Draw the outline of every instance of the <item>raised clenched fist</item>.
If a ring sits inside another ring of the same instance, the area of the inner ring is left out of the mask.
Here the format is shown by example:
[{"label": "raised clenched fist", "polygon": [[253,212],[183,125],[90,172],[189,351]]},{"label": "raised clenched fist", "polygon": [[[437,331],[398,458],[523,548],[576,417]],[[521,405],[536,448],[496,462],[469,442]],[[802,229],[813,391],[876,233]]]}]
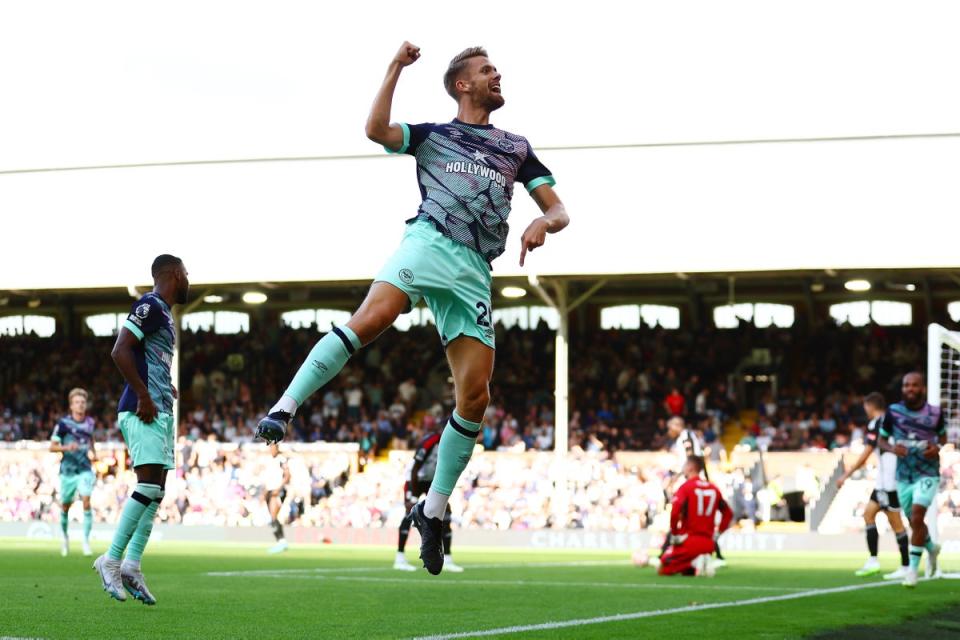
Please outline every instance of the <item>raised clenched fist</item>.
[{"label": "raised clenched fist", "polygon": [[407,66],[413,63],[420,57],[420,48],[405,40],[395,56],[394,61],[398,62],[401,66]]}]

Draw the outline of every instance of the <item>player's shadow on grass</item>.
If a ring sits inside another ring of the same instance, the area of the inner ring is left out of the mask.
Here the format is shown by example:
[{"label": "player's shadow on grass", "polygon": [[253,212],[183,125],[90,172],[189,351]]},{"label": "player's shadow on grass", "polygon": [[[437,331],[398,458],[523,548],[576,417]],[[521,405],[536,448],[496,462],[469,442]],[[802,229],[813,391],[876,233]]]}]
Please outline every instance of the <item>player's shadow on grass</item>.
[{"label": "player's shadow on grass", "polygon": [[852,626],[819,633],[808,637],[812,640],[899,640],[905,638],[960,638],[960,606],[955,606],[938,611],[927,612],[898,624],[873,626],[869,625]]}]

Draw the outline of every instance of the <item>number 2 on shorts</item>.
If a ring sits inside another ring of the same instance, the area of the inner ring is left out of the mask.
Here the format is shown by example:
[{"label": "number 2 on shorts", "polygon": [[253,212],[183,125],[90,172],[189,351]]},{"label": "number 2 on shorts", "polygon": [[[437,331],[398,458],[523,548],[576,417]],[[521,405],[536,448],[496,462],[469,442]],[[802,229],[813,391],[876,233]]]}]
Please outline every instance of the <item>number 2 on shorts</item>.
[{"label": "number 2 on shorts", "polygon": [[487,318],[489,314],[489,308],[487,304],[483,302],[477,302],[476,306],[480,311],[476,321],[479,326],[485,327],[489,327],[490,323]]}]

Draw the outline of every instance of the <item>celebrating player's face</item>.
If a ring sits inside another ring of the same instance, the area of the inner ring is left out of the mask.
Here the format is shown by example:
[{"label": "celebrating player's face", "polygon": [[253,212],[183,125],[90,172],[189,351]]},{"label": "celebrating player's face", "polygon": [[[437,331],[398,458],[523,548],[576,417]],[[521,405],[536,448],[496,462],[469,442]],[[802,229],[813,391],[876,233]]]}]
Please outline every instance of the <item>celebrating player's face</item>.
[{"label": "celebrating player's face", "polygon": [[471,58],[466,78],[469,82],[474,104],[484,107],[491,112],[503,106],[505,101],[501,91],[501,75],[487,57],[481,57]]},{"label": "celebrating player's face", "polygon": [[903,377],[901,391],[904,400],[908,406],[912,405],[915,406],[923,402],[925,395],[925,387],[923,377],[917,373],[909,373]]},{"label": "celebrating player's face", "polygon": [[181,263],[176,271],[177,287],[176,302],[179,304],[184,304],[188,301],[189,289],[189,285],[188,274],[183,264]]},{"label": "celebrating player's face", "polygon": [[70,410],[75,415],[84,415],[86,411],[87,401],[85,397],[81,394],[75,394],[70,400]]}]

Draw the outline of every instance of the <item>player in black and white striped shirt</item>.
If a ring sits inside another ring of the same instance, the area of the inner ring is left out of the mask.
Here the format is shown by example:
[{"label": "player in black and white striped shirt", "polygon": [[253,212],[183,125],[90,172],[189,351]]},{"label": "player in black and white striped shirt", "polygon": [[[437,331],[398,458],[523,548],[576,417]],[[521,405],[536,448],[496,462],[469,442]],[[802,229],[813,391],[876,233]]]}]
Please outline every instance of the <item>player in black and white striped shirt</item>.
[{"label": "player in black and white striped shirt", "polygon": [[[695,457],[701,461],[704,479],[709,481],[705,456],[704,447],[700,437],[694,430],[686,427],[684,419],[678,416],[673,416],[667,423],[668,435],[673,441],[670,450],[676,455],[679,463],[681,470],[689,457]],[[717,562],[713,564],[715,568],[722,567],[726,564],[718,543],[714,543]]]},{"label": "player in black and white striped shirt", "polygon": [[[667,423],[668,431],[668,435],[674,440],[670,450],[676,455],[681,469],[686,462],[688,457],[693,456],[703,460],[704,456],[704,450],[702,442],[696,432],[690,429],[686,428],[683,418],[674,415]],[[704,474],[709,481],[705,465],[704,468]]]},{"label": "player in black and white striped shirt", "polygon": [[876,515],[882,511],[886,515],[891,527],[895,533],[901,557],[901,567],[895,571],[884,575],[885,580],[903,579],[909,566],[908,543],[908,536],[900,514],[900,503],[898,498],[896,476],[897,456],[892,452],[878,450],[879,431],[886,412],[886,400],[879,392],[872,392],[864,398],[864,409],[869,420],[864,442],[864,449],[860,457],[851,468],[846,471],[837,482],[838,487],[842,486],[846,480],[866,463],[872,453],[876,450],[878,455],[878,466],[876,484],[864,511],[865,530],[870,556],[863,567],[855,572],[855,576],[869,576],[880,572],[880,565],[877,555],[879,537],[876,524]]}]

